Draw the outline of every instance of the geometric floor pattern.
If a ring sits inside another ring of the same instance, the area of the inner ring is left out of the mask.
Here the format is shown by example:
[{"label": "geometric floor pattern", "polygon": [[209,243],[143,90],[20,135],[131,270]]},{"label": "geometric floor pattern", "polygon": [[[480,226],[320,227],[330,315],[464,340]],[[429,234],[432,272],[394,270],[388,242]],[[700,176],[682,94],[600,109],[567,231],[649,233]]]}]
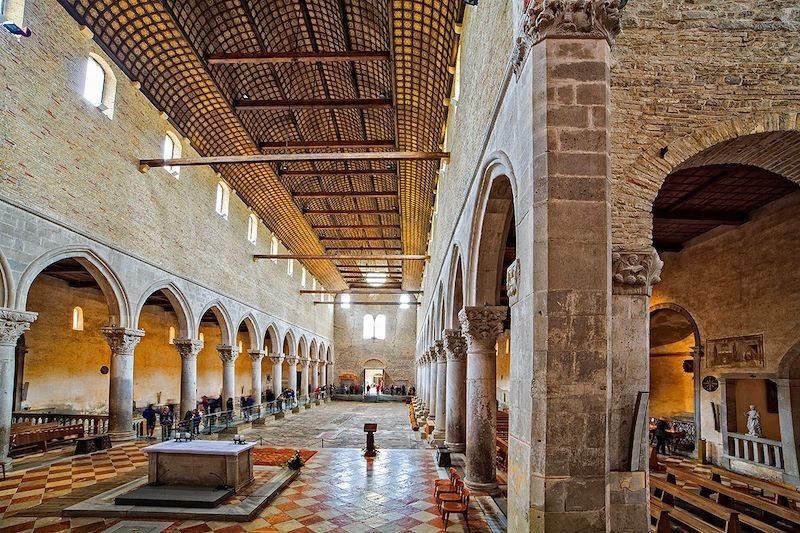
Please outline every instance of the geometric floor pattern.
[{"label": "geometric floor pattern", "polygon": [[[433,481],[444,476],[444,470],[436,468],[431,450],[383,449],[375,459],[365,460],[358,449],[323,449],[312,457],[295,480],[250,523],[182,521],[148,519],[139,522],[132,520],[88,518],[25,517],[25,510],[103,480],[107,480],[146,463],[146,456],[139,450],[148,443],[135,443],[23,472],[10,472],[6,480],[0,481],[0,533],[38,531],[46,532],[67,531],[85,532],[102,531],[177,531],[195,533],[212,531],[230,533],[247,531],[280,532],[408,532],[424,533],[441,531],[442,525],[432,494]],[[477,502],[471,502],[469,531],[480,533],[490,531]],[[466,531],[461,517],[454,516],[448,528],[450,532]]]}]

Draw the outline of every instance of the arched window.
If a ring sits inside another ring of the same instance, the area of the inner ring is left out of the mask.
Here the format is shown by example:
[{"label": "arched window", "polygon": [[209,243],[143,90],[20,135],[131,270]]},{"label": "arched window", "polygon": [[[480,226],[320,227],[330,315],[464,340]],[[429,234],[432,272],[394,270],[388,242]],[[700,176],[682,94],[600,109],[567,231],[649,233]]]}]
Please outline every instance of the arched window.
[{"label": "arched window", "polygon": [[[182,147],[180,141],[177,136],[170,132],[167,132],[165,136],[163,148],[163,159],[172,159],[181,157]],[[165,166],[164,168],[174,176],[179,178],[180,167],[174,166]]]},{"label": "arched window", "polygon": [[312,290],[317,290],[317,282],[316,278],[312,277]]},{"label": "arched window", "polygon": [[287,265],[287,275],[291,277],[293,277],[294,269],[294,260],[289,259]]},{"label": "arched window", "polygon": [[84,331],[84,317],[83,310],[80,306],[73,307],[72,320],[72,329],[76,331]]},{"label": "arched window", "polygon": [[[274,255],[278,254],[279,248],[278,250],[278,245],[279,243],[277,238],[274,234],[271,239],[271,241],[270,254]],[[273,263],[277,263],[277,258],[273,258],[272,261]]]},{"label": "arched window", "polygon": [[220,181],[217,186],[216,201],[216,213],[226,219],[228,218],[230,189],[224,182]]},{"label": "arched window", "polygon": [[381,340],[386,338],[386,318],[384,314],[380,314],[375,317],[374,330],[375,338]]},{"label": "arched window", "polygon": [[168,343],[170,344],[174,344],[175,334],[175,328],[172,326],[170,326],[169,331],[169,339]]},{"label": "arched window", "polygon": [[304,266],[301,270],[301,286],[304,287],[306,286],[307,271],[305,267]]},{"label": "arched window", "polygon": [[87,61],[86,74],[83,91],[84,98],[91,104],[99,109],[109,118],[113,118],[113,109],[115,97],[116,84],[116,80],[108,63],[96,54],[90,54]]},{"label": "arched window", "polygon": [[243,349],[243,343],[240,339],[237,344],[239,352],[240,353],[242,353]]},{"label": "arched window", "polygon": [[341,295],[341,308],[345,309],[349,309],[351,306],[350,304],[351,300],[351,295],[346,293]]},{"label": "arched window", "polygon": [[370,339],[374,338],[375,334],[375,323],[373,315],[369,314],[365,314],[363,320],[362,339]]},{"label": "arched window", "polygon": [[254,214],[250,214],[248,218],[248,223],[247,238],[252,244],[256,244],[257,240],[258,217]]},{"label": "arched window", "polygon": [[199,340],[204,343],[204,335],[201,331],[199,334]]},{"label": "arched window", "polygon": [[409,301],[410,303],[410,298],[408,294],[403,292],[400,296],[400,306],[399,304],[400,309],[408,309],[410,306]]}]

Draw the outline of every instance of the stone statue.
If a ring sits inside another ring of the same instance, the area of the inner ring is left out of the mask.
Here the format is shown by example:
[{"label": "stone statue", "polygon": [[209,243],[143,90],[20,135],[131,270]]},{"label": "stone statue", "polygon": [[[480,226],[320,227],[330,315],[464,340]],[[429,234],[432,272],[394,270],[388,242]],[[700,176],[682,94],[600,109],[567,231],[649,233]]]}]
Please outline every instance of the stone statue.
[{"label": "stone statue", "polygon": [[746,412],[747,419],[748,436],[760,438],[763,436],[760,421],[760,414],[755,405],[749,405],[749,411]]}]

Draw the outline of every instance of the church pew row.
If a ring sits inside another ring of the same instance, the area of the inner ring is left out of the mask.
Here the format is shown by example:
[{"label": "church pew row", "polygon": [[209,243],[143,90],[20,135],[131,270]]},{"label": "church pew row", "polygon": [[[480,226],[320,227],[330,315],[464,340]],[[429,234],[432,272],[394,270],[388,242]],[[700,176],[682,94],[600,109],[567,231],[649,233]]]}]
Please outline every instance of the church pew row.
[{"label": "church pew row", "polygon": [[10,435],[10,448],[14,449],[37,445],[41,446],[43,452],[47,452],[47,442],[58,439],[73,438],[78,439],[84,437],[84,429],[83,425],[71,425],[63,426],[46,424],[46,427],[35,425],[25,428],[20,428]]},{"label": "church pew row", "polygon": [[[800,528],[800,512],[779,505],[766,499],[743,492],[734,488],[679,467],[667,467],[667,482],[671,484],[677,484],[677,480],[692,483],[700,488],[700,497],[710,501],[714,501],[707,498],[712,494],[717,493],[717,503],[725,507],[730,508],[733,502],[745,506],[761,516],[766,516],[765,521],[774,522],[776,517]],[[739,517],[741,522],[757,530],[772,533],[783,531],[747,514],[741,513]]]},{"label": "church pew row", "polygon": [[793,509],[797,509],[797,505],[800,500],[800,493],[796,488],[770,481],[756,478],[750,476],[737,473],[715,466],[711,467],[712,481],[721,482],[723,478],[745,484],[750,488],[762,491],[762,497],[766,497],[769,494],[773,503]]},{"label": "church pew row", "polygon": [[[655,490],[655,494],[651,498],[651,516],[656,517],[655,532],[660,533],[666,533],[671,531],[671,526],[673,522],[677,523],[703,533],[742,533],[739,513],[689,491],[656,477],[651,477],[651,485]],[[714,516],[725,524],[723,529],[714,525],[688,510],[675,506],[675,499],[697,508],[710,515]]]}]

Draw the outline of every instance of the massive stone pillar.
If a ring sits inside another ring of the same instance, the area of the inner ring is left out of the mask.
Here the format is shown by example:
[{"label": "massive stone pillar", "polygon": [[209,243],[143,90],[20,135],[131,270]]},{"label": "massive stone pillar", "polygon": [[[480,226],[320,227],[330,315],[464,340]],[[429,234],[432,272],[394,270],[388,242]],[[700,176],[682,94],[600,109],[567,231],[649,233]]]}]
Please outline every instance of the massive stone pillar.
[{"label": "massive stone pillar", "polygon": [[466,360],[467,349],[466,342],[459,330],[448,329],[444,331],[444,346],[447,358],[446,397],[446,414],[445,443],[453,452],[464,452],[466,448]]},{"label": "massive stone pillar", "polygon": [[234,408],[238,405],[235,388],[235,361],[239,354],[238,346],[222,345],[217,346],[219,356],[223,364],[223,399],[224,403],[222,407],[223,411],[227,409],[227,403],[229,398],[233,399]]},{"label": "massive stone pillar", "polygon": [[[508,530],[563,531],[621,531],[626,528],[607,522],[608,440],[608,400],[610,392],[611,294],[611,257],[610,46],[619,30],[619,0],[537,0],[527,3],[513,67],[533,106],[526,119],[531,121],[532,161],[530,173],[516,180],[526,191],[518,196],[517,221],[535,221],[525,235],[517,234],[517,247],[523,286],[530,284],[533,292],[519,296],[532,302],[530,315],[525,316],[522,325],[533,323],[533,329],[521,333],[532,338],[532,352],[515,352],[514,357],[532,358],[531,418],[517,423],[517,429],[530,428],[530,434],[520,435],[509,452],[512,463],[519,460],[529,471],[523,480],[511,469],[508,486],[529,487],[526,500],[509,498]],[[468,381],[472,370],[468,359]],[[512,408],[512,430],[516,418]],[[468,425],[468,453],[471,431]]]},{"label": "massive stone pillar", "polygon": [[429,365],[428,363],[429,371],[428,391],[429,411],[427,420],[435,424],[436,414],[436,400],[437,366],[436,345],[429,347]]},{"label": "massive stone pillar", "polygon": [[281,354],[274,354],[274,353],[269,356],[273,366],[272,365],[273,392],[276,397],[282,393],[282,364],[285,357]]},{"label": "massive stone pillar", "polygon": [[443,339],[435,341],[436,355],[436,360],[435,365],[437,377],[436,380],[436,400],[435,404],[436,410],[435,423],[435,430],[432,436],[431,444],[436,445],[440,445],[444,443],[446,431],[446,409],[447,367],[447,357]]},{"label": "massive stone pillar", "polygon": [[426,350],[421,354],[420,359],[421,366],[420,367],[421,372],[420,387],[420,404],[421,408],[419,413],[420,423],[424,424],[426,416],[429,412],[428,403],[428,358],[429,352]]},{"label": "massive stone pillar", "polygon": [[610,381],[608,392],[608,453],[609,461],[607,511],[607,518],[611,531],[628,532],[645,531],[649,525],[647,476],[649,449],[648,408],[649,374],[649,303],[652,285],[658,282],[663,264],[653,248],[636,250],[616,251],[612,254],[612,303]]},{"label": "massive stone pillar", "polygon": [[109,436],[115,441],[131,439],[135,436],[132,425],[133,416],[133,387],[134,351],[136,346],[145,334],[142,330],[131,329],[111,326],[100,328],[111,348],[110,378],[109,395]]},{"label": "massive stone pillar", "polygon": [[297,363],[299,362],[299,358],[295,355],[286,355],[286,361],[288,365],[288,370],[289,388],[296,392],[297,386]]},{"label": "massive stone pillar", "polygon": [[203,349],[204,343],[197,339],[179,338],[175,338],[173,342],[181,358],[181,377],[180,400],[180,407],[178,411],[181,420],[187,411],[196,408],[197,402],[197,359],[199,352]]},{"label": "massive stone pillar", "polygon": [[301,367],[302,365],[301,383],[301,387],[300,398],[304,399],[307,403],[309,398],[309,382],[310,360],[308,356],[300,358]]},{"label": "massive stone pillar", "polygon": [[258,406],[262,404],[262,383],[261,379],[262,371],[262,363],[265,353],[263,350],[250,350],[249,354],[251,361],[252,383],[251,387],[255,405]]},{"label": "massive stone pillar", "polygon": [[507,315],[507,307],[485,306],[481,307],[464,307],[459,314],[463,335],[467,343],[467,360],[466,391],[467,399],[466,422],[466,469],[465,484],[470,489],[491,494],[497,493],[498,488],[495,469],[496,453],[495,449],[496,427],[496,341],[503,328],[503,323]]},{"label": "massive stone pillar", "polygon": [[15,352],[18,339],[29,329],[30,325],[37,317],[37,313],[16,311],[0,307],[0,462],[10,464],[9,452],[10,430],[12,421],[15,367]]}]

